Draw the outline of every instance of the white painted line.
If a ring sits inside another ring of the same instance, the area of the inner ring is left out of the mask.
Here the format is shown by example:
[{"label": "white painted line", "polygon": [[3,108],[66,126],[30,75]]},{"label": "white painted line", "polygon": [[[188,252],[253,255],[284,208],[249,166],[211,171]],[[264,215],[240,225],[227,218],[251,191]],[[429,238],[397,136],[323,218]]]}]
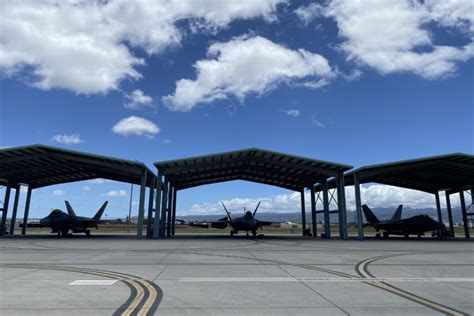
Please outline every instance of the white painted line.
[{"label": "white painted line", "polygon": [[368,279],[358,278],[317,278],[305,277],[301,278],[283,277],[193,277],[189,277],[185,278],[179,278],[177,282],[371,282],[375,283],[380,282],[474,282],[474,278],[372,278]]},{"label": "white painted line", "polygon": [[70,283],[68,284],[71,285],[112,285],[117,282],[117,280],[113,280],[107,279],[105,280],[77,280]]}]

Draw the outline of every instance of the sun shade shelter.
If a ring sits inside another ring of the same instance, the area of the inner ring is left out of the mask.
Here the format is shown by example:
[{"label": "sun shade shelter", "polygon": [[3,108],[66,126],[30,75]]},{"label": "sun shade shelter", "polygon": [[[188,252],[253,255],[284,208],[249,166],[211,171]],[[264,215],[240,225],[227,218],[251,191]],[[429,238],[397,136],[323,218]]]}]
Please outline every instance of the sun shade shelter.
[{"label": "sun shade shelter", "polygon": [[[235,180],[243,180],[275,186],[300,192],[301,196],[302,231],[306,234],[306,226],[304,192],[305,188],[311,189],[312,211],[315,211],[314,204],[314,184],[333,178],[343,187],[343,173],[353,167],[347,165],[301,157],[255,148],[240,150],[154,163],[157,169],[157,191],[162,193],[156,195],[156,216],[161,209],[161,219],[157,216],[153,219],[148,217],[149,226],[153,221],[152,238],[174,236],[177,191],[209,184]],[[342,194],[340,199],[339,212],[344,219],[346,218],[345,205],[345,198]],[[339,237],[347,239],[347,227],[344,226]],[[313,232],[315,232],[316,224],[314,215],[312,215]]]},{"label": "sun shade shelter", "polygon": [[[459,193],[460,197],[465,236],[469,239],[469,230],[467,218],[468,215],[474,215],[474,213],[469,213],[465,203],[464,190],[471,194],[472,201],[472,190],[474,186],[474,156],[462,153],[455,153],[445,155],[435,156],[366,166],[346,172],[344,178],[345,185],[355,185],[356,215],[359,239],[363,239],[363,230],[360,191],[360,184],[367,183],[378,183],[431,193],[435,195],[438,219],[442,223],[442,216],[440,202],[439,191],[445,191],[446,195],[447,210],[450,229],[451,234],[454,234],[453,222],[450,199],[450,194]],[[328,188],[332,188],[336,187],[336,183],[330,180]],[[316,185],[316,191],[321,191],[325,189],[322,185]]]},{"label": "sun shade shelter", "polygon": [[[153,201],[153,191],[155,180],[155,174],[141,162],[115,158],[43,145],[33,145],[29,146],[0,149],[0,182],[6,186],[5,198],[3,203],[1,229],[0,234],[4,234],[11,189],[16,189],[11,220],[10,234],[14,234],[20,190],[21,185],[28,185],[22,231],[22,235],[26,233],[26,226],[31,198],[32,190],[52,185],[67,183],[98,178],[102,178],[141,185],[137,233],[137,237],[141,238],[143,231],[143,225],[146,187],[150,187],[150,201]],[[153,203],[148,203],[150,209]]]}]

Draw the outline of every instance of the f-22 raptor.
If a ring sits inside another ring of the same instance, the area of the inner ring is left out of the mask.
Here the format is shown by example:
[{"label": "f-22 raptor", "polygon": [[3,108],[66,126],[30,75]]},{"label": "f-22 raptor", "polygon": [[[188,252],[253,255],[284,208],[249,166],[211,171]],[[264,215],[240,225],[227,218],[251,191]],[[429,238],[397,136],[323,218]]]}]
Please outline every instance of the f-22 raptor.
[{"label": "f-22 raptor", "polygon": [[46,217],[40,220],[39,224],[28,224],[28,227],[51,227],[51,233],[57,233],[59,237],[68,235],[70,230],[74,233],[85,233],[88,237],[90,234],[90,228],[98,228],[98,224],[100,223],[100,219],[109,201],[105,201],[93,218],[77,216],[68,201],[65,201],[68,214],[59,209],[55,209]]},{"label": "f-22 raptor", "polygon": [[374,214],[366,204],[362,206],[365,217],[368,223],[367,226],[373,226],[377,232],[376,237],[380,238],[380,232],[382,229],[384,238],[388,238],[390,234],[393,235],[401,235],[408,239],[410,235],[417,235],[419,239],[426,232],[432,232],[432,237],[446,238],[448,235],[445,225],[432,219],[430,216],[423,214],[404,219],[401,218],[402,209],[403,205],[399,205],[395,212],[390,220],[380,221]]},{"label": "f-22 raptor", "polygon": [[244,216],[233,218],[230,213],[225,206],[223,202],[221,202],[222,205],[227,215],[227,216],[216,221],[204,223],[190,223],[189,226],[195,226],[205,228],[209,228],[209,225],[214,228],[223,229],[230,225],[231,227],[230,236],[232,236],[240,231],[246,231],[248,237],[250,231],[255,238],[258,229],[263,229],[263,226],[268,226],[272,224],[272,222],[264,221],[259,220],[254,217],[260,205],[260,201],[257,206],[253,212],[249,211],[245,211]]}]

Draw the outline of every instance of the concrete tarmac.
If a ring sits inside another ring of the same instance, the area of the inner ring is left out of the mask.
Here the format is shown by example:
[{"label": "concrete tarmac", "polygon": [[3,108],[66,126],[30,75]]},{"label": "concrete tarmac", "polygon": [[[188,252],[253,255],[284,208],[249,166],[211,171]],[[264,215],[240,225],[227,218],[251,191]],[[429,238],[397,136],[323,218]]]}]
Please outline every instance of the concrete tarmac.
[{"label": "concrete tarmac", "polygon": [[474,314],[474,244],[470,241],[460,240],[442,241],[426,239],[353,240],[345,241],[269,235],[262,238],[231,237],[220,235],[183,235],[164,240],[136,240],[133,236],[96,234],[88,238],[80,235],[69,238],[58,238],[52,235],[13,236],[0,239],[0,315],[152,315],[156,313],[163,315],[419,315],[453,315]]}]

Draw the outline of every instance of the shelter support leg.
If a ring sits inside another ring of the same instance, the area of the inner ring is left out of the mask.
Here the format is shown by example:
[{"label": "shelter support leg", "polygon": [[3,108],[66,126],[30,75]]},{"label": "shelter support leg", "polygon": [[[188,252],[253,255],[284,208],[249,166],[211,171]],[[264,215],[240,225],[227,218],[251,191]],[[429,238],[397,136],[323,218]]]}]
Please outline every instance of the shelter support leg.
[{"label": "shelter support leg", "polygon": [[436,192],[435,194],[436,204],[438,220],[441,223],[443,223],[442,218],[442,214],[440,201],[439,192]]},{"label": "shelter support leg", "polygon": [[468,226],[467,213],[464,195],[464,191],[462,189],[459,193],[460,197],[460,201],[462,212],[463,224],[464,228],[465,238],[470,238],[469,228]]},{"label": "shelter support leg", "polygon": [[170,187],[170,189],[168,193],[168,197],[167,216],[167,220],[166,233],[167,237],[171,237],[171,228],[172,222],[171,224],[172,216],[171,217],[172,209],[172,205],[173,201],[172,200],[173,196],[174,188],[171,184]]},{"label": "shelter support leg", "polygon": [[13,235],[15,230],[17,213],[18,209],[19,199],[21,188],[22,187],[18,186],[15,189],[15,193],[14,200],[12,216],[10,224],[10,235]]},{"label": "shelter support leg", "polygon": [[22,229],[21,235],[26,235],[27,224],[29,216],[29,212],[31,200],[32,188],[29,186],[28,188],[25,206],[24,213]]},{"label": "shelter support leg", "polygon": [[137,225],[137,239],[142,239],[143,235],[143,226],[145,207],[146,184],[147,173],[148,172],[144,171],[141,177],[140,193],[139,200],[138,222]]},{"label": "shelter support leg", "polygon": [[323,184],[323,200],[324,216],[325,236],[327,239],[331,238],[330,223],[329,204],[328,184],[326,180]]},{"label": "shelter support leg", "polygon": [[161,206],[162,186],[162,175],[160,171],[158,171],[156,182],[156,187],[155,208],[155,213],[153,229],[152,236],[153,239],[158,239],[160,231],[160,214]]},{"label": "shelter support leg", "polygon": [[174,236],[175,236],[176,224],[176,207],[177,199],[176,201],[177,196],[177,192],[176,188],[174,188],[173,193],[173,200],[172,215],[171,220],[172,224],[171,229],[171,235]]},{"label": "shelter support leg", "polygon": [[337,182],[338,211],[339,217],[339,226],[340,238],[344,240],[346,240],[348,236],[347,235],[347,218],[345,206],[345,195],[344,176],[342,172],[340,172],[336,178]]},{"label": "shelter support leg", "polygon": [[10,197],[11,190],[11,186],[9,185],[6,186],[5,196],[3,202],[2,217],[0,231],[0,236],[2,236],[4,235],[7,217],[8,210]]},{"label": "shelter support leg", "polygon": [[306,234],[306,220],[305,205],[304,188],[301,192],[301,208],[302,226],[302,236],[305,236]]},{"label": "shelter support leg", "polygon": [[153,221],[154,195],[155,185],[155,181],[153,181],[153,182],[149,189],[149,196],[148,207],[147,226],[147,238],[151,238],[153,233],[153,226],[154,222]]},{"label": "shelter support leg", "polygon": [[316,205],[315,192],[314,185],[312,185],[310,189],[311,199],[311,208],[312,226],[312,234],[313,238],[316,238],[317,236],[317,229],[316,210]]},{"label": "shelter support leg", "polygon": [[364,235],[362,217],[361,197],[360,188],[359,174],[357,173],[358,172],[354,173],[354,182],[356,210],[357,229],[358,231],[358,240],[362,240],[364,239]]},{"label": "shelter support leg", "polygon": [[169,185],[169,181],[166,176],[164,179],[164,183],[162,196],[162,200],[160,226],[160,237],[165,239],[166,235],[166,225],[167,205],[168,195]]},{"label": "shelter support leg", "polygon": [[446,201],[447,210],[449,225],[450,235],[451,237],[455,237],[454,230],[454,225],[453,221],[451,205],[450,198],[450,193],[447,191],[445,191]]}]

